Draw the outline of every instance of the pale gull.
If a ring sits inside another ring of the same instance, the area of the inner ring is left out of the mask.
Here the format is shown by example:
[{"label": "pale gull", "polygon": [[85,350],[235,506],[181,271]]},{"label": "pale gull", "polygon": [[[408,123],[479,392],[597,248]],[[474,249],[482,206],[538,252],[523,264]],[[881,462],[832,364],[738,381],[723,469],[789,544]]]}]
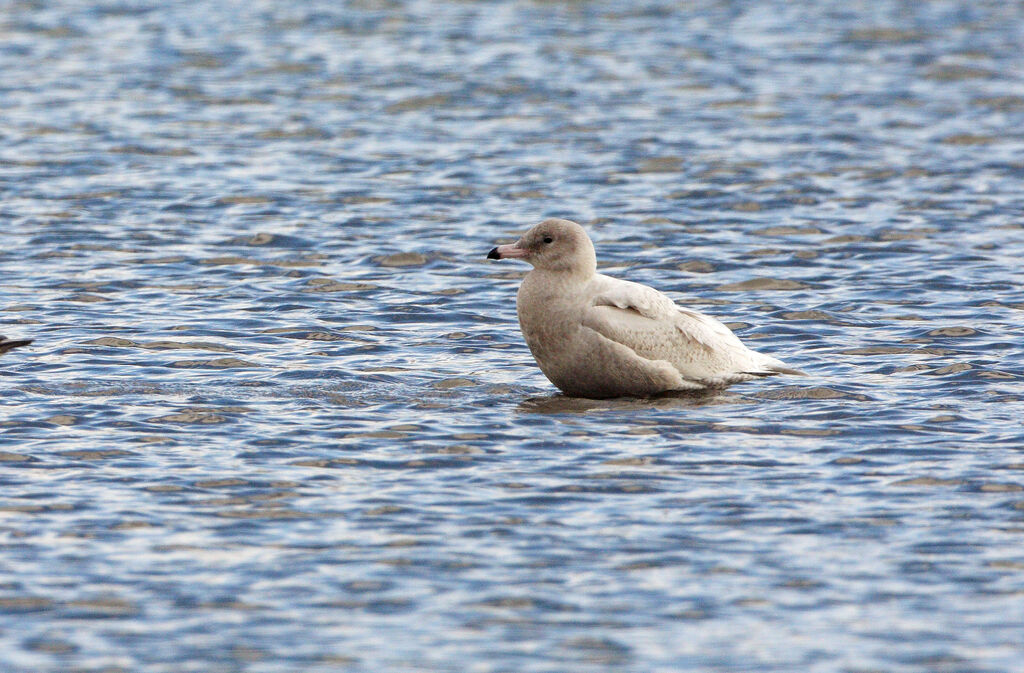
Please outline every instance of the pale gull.
[{"label": "pale gull", "polygon": [[779,374],[803,375],[777,359],[748,349],[722,322],[696,311],[678,307],[669,297],[650,287],[596,273],[596,256],[592,242],[581,225],[565,219],[548,219],[530,229],[514,244],[495,247],[486,255],[490,259],[520,258],[535,267],[525,277],[517,293],[517,311],[522,333],[543,374],[566,395],[594,398],[626,396],[645,397],[665,392],[711,390],[748,380]]}]

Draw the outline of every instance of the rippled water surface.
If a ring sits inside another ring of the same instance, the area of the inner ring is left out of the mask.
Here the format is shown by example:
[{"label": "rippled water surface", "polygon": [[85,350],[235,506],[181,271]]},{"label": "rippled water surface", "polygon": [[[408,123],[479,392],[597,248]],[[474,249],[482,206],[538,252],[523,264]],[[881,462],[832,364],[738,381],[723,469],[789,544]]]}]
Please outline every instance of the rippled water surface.
[{"label": "rippled water surface", "polygon": [[[1024,13],[1019,2],[266,2],[15,2],[0,6],[0,333],[36,341],[0,357],[0,668],[14,673],[86,671],[807,672],[1024,672]],[[650,284],[729,323],[747,343],[811,374],[740,385],[716,396],[597,401],[560,397],[535,367],[518,331],[513,298],[523,267],[484,260],[487,250],[546,216],[572,217],[589,228],[605,272]]]}]

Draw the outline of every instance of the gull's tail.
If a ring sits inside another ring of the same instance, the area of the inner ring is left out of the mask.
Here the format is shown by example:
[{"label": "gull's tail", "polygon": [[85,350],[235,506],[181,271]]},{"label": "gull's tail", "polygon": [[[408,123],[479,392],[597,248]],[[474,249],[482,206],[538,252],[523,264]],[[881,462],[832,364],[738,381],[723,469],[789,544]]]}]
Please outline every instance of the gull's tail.
[{"label": "gull's tail", "polygon": [[806,372],[799,370],[783,366],[780,366],[771,368],[770,374],[774,375],[777,374],[781,374],[797,376],[809,376]]},{"label": "gull's tail", "polygon": [[773,376],[781,374],[785,375],[802,376],[809,376],[805,372],[788,367],[782,361],[770,356],[758,353],[760,360],[757,364],[757,369],[743,372],[743,373],[761,377]]}]

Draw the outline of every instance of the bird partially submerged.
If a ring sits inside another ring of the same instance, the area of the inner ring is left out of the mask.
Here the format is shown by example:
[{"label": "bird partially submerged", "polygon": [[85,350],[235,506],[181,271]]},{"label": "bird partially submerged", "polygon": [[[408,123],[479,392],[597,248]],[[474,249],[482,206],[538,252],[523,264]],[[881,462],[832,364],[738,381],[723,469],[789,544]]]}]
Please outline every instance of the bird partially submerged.
[{"label": "bird partially submerged", "polygon": [[548,219],[530,229],[514,244],[495,247],[486,255],[490,259],[520,259],[533,265],[517,292],[517,311],[522,333],[543,374],[566,395],[595,398],[626,396],[642,397],[670,391],[716,389],[747,380],[780,374],[803,375],[776,358],[750,350],[720,321],[696,311],[678,307],[670,298],[653,288],[596,273],[596,256],[592,242],[581,225],[565,219]]}]

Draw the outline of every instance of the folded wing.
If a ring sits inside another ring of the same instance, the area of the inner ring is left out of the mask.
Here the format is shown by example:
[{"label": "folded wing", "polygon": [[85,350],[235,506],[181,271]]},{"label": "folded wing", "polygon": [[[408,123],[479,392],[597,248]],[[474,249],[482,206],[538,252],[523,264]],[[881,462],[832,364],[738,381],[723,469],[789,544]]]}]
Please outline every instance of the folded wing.
[{"label": "folded wing", "polygon": [[592,301],[584,313],[582,324],[607,338],[628,347],[642,357],[654,360],[666,360],[678,369],[684,379],[710,386],[723,385],[777,373],[776,367],[784,367],[783,362],[750,350],[721,322],[698,312],[680,308],[668,297],[655,289],[639,284],[599,275],[594,280]]}]

